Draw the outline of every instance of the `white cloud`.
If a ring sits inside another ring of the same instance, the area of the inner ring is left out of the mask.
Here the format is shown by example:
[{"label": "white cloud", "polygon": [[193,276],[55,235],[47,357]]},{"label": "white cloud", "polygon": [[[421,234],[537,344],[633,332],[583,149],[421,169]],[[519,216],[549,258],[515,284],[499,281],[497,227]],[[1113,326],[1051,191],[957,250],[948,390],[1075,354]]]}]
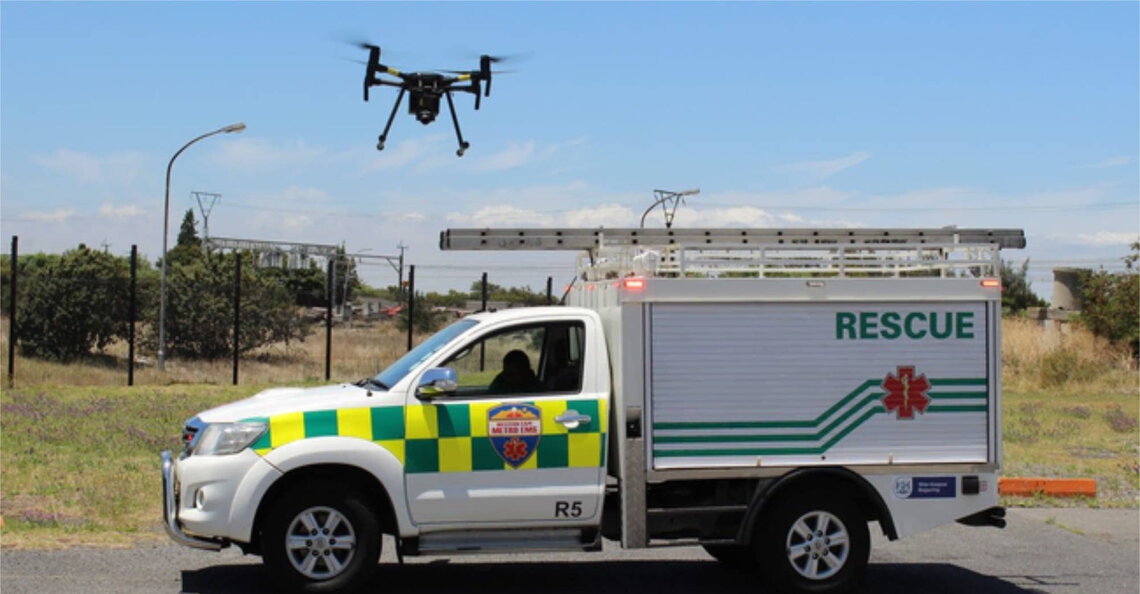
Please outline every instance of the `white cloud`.
[{"label": "white cloud", "polygon": [[473,168],[480,171],[499,171],[516,168],[525,165],[534,157],[536,150],[536,145],[534,141],[528,141],[521,144],[511,143],[508,147],[497,153],[484,157],[478,158],[473,164]]},{"label": "white cloud", "polygon": [[305,229],[311,226],[313,222],[309,216],[303,215],[296,215],[298,216],[285,217],[281,222],[283,227],[290,230],[298,230]]},{"label": "white cloud", "polygon": [[552,215],[528,209],[522,209],[507,205],[483,207],[471,214],[451,214],[446,217],[448,221],[458,225],[464,225],[474,227],[500,227],[507,226],[516,227],[531,226],[546,227],[555,226],[556,218]]},{"label": "white cloud", "polygon": [[870,153],[863,151],[859,151],[846,156],[831,160],[817,161],[807,161],[794,163],[784,166],[784,170],[806,173],[814,177],[822,179],[859,164],[870,158]]},{"label": "white cloud", "polygon": [[223,166],[233,170],[270,169],[311,165],[329,154],[325,148],[307,146],[304,142],[299,140],[289,144],[276,144],[263,139],[253,138],[245,138],[220,142],[208,158],[218,166]]},{"label": "white cloud", "polygon": [[1083,233],[1072,236],[1053,236],[1051,239],[1084,245],[1095,246],[1127,246],[1131,243],[1140,240],[1140,233],[1134,232],[1119,232],[1101,231],[1094,233]]},{"label": "white cloud", "polygon": [[367,169],[371,171],[384,171],[398,169],[432,167],[433,159],[424,159],[443,149],[440,145],[447,136],[440,134],[402,140],[383,151],[374,152],[369,158],[370,163]]},{"label": "white cloud", "polygon": [[132,184],[146,160],[142,154],[130,152],[99,156],[92,155],[68,149],[60,149],[51,154],[32,157],[33,162],[51,171],[62,174],[81,184]]},{"label": "white cloud", "polygon": [[53,211],[33,211],[25,213],[24,218],[37,222],[51,222],[55,223],[67,221],[76,215],[74,209],[66,208],[61,208]]},{"label": "white cloud", "polygon": [[1120,156],[1112,157],[1100,162],[1091,164],[1082,165],[1081,168],[1108,168],[1122,166],[1131,163],[1131,157],[1126,155],[1122,155]]},{"label": "white cloud", "polygon": [[563,213],[558,226],[591,228],[596,227],[622,228],[627,227],[636,227],[639,223],[640,215],[628,207],[618,204],[604,204],[598,206],[574,210]]},{"label": "white cloud", "polygon": [[112,218],[128,218],[140,216],[145,214],[144,210],[135,205],[128,205],[116,206],[110,203],[105,203],[100,206],[99,214],[105,217]]}]

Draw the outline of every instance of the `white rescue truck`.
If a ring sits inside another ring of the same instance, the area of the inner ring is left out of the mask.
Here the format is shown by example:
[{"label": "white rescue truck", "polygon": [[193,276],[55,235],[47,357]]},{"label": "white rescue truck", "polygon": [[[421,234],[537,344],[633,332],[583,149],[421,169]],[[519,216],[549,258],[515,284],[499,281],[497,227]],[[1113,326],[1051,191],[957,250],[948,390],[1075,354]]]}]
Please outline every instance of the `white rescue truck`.
[{"label": "white rescue truck", "polygon": [[[176,542],[215,551],[232,543],[263,558],[273,577],[292,590],[326,593],[363,587],[376,567],[384,533],[394,536],[399,557],[489,552],[598,551],[607,538],[628,549],[697,543],[724,564],[755,567],[780,592],[842,592],[857,584],[869,560],[869,522],[893,540],[951,522],[1004,526],[997,490],[1001,454],[999,249],[1025,247],[1021,230],[946,229],[838,230],[708,229],[459,229],[442,232],[441,248],[455,250],[581,249],[578,275],[567,294],[568,307],[522,308],[467,316],[433,335],[378,375],[358,383],[306,389],[274,389],[199,414],[186,423],[182,453],[162,453],[165,528]],[[497,372],[519,350],[530,370]]]}]

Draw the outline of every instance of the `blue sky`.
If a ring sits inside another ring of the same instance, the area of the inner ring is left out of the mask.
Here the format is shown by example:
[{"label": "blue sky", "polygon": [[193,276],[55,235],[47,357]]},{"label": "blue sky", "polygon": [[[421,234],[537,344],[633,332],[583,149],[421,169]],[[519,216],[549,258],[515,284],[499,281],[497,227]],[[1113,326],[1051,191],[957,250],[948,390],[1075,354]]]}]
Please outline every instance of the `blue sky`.
[{"label": "blue sky", "polygon": [[[22,252],[59,252],[83,242],[126,254],[133,243],[152,260],[160,253],[165,168],[174,151],[196,135],[242,120],[245,133],[212,137],[188,149],[173,166],[171,238],[197,190],[222,194],[209,219],[211,235],[346,245],[350,252],[394,255],[402,241],[421,288],[465,288],[485,270],[497,284],[544,287],[546,276],[569,277],[574,255],[439,252],[438,231],[449,227],[635,226],[658,190],[702,189],[677,215],[677,226],[1013,227],[1026,229],[1029,248],[1004,254],[1016,263],[1030,257],[1035,290],[1050,298],[1052,265],[1117,266],[1140,229],[1140,3],[37,3],[2,2],[0,14],[0,235],[19,235]],[[402,71],[474,68],[480,52],[517,55],[477,113],[470,94],[455,97],[461,126],[472,148],[459,160],[446,108],[435,123],[423,127],[401,108],[383,153],[374,148],[396,95],[393,89],[373,89],[370,103],[361,99],[365,52],[342,42],[352,37],[382,45],[384,62]],[[372,285],[395,284],[395,273],[385,264],[361,268]]]}]

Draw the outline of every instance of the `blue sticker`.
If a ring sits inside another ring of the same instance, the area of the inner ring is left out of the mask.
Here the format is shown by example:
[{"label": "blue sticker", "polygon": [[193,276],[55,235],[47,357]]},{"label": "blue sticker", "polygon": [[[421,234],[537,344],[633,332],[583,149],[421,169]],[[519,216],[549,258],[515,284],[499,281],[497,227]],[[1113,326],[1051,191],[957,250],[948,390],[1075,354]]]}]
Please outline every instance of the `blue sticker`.
[{"label": "blue sticker", "polygon": [[896,477],[894,482],[893,491],[895,497],[899,499],[920,499],[953,498],[957,497],[957,477],[950,476],[942,477]]}]

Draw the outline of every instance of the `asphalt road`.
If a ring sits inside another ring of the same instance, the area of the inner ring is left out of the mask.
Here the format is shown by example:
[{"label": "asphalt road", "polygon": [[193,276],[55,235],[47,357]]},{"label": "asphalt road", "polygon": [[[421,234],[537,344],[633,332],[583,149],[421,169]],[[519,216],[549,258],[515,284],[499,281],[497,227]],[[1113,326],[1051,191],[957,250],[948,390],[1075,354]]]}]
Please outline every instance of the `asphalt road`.
[{"label": "asphalt road", "polygon": [[[1140,592],[1140,527],[1137,510],[1014,510],[1010,510],[1009,526],[1003,530],[952,525],[892,543],[875,534],[872,557],[864,592],[888,594],[1013,594],[1036,593],[1124,594]],[[751,578],[723,569],[697,546],[627,551],[608,541],[602,553],[459,557],[450,559],[412,558],[397,566],[388,540],[373,584],[376,592],[533,594],[537,592],[588,592],[592,594],[652,592],[658,594],[706,592],[755,594],[763,591]],[[5,594],[83,593],[197,593],[201,594],[266,593],[275,592],[257,557],[244,557],[235,549],[214,553],[163,544],[123,549],[74,549],[59,551],[3,551],[0,555],[0,590]]]}]

